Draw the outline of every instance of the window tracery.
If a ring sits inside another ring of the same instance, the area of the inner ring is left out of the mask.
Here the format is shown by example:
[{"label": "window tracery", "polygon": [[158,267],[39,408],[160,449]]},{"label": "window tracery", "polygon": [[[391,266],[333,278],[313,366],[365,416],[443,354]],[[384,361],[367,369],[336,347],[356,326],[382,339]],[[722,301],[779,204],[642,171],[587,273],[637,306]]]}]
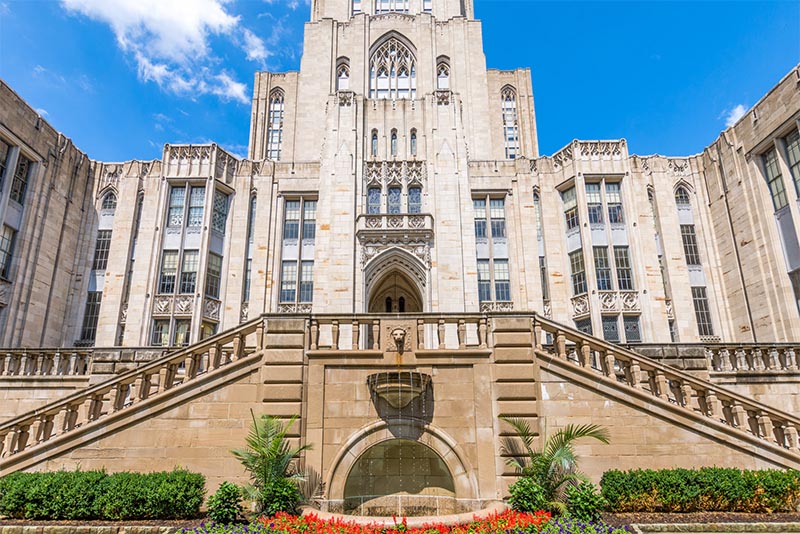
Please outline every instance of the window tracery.
[{"label": "window tracery", "polygon": [[337,80],[337,91],[345,91],[350,89],[349,84],[350,70],[348,64],[342,61],[337,68],[336,76]]},{"label": "window tracery", "polygon": [[274,89],[270,95],[268,113],[267,152],[267,159],[280,160],[283,130],[284,110],[284,92],[280,89]]},{"label": "window tracery", "polygon": [[501,92],[503,125],[504,131],[505,158],[509,159],[515,159],[519,151],[519,142],[516,92],[512,86],[505,86]]},{"label": "window tracery", "polygon": [[373,54],[370,61],[370,98],[377,99],[414,99],[416,95],[416,78],[415,57],[409,48],[396,38],[392,37],[386,40]]},{"label": "window tracery", "polygon": [[437,64],[437,89],[442,90],[449,90],[450,88],[449,82],[450,72],[450,67],[446,62],[442,61]]}]

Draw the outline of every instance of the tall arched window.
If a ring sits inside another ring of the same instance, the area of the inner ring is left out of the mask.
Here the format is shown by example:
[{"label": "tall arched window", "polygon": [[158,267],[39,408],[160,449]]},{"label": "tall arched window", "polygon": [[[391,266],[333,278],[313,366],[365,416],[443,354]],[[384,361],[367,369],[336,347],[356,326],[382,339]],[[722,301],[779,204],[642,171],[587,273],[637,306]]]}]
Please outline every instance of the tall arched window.
[{"label": "tall arched window", "polygon": [[284,108],[284,92],[280,89],[275,89],[270,93],[269,103],[267,145],[267,159],[280,160],[281,149],[283,130]]},{"label": "tall arched window", "polygon": [[684,187],[681,186],[676,189],[675,196],[676,204],[679,206],[690,206],[690,197],[687,191]]},{"label": "tall arched window", "polygon": [[368,190],[368,203],[367,210],[368,214],[379,214],[381,207],[381,188],[377,187],[370,187]]},{"label": "tall arched window", "polygon": [[415,129],[412,129],[410,135],[410,152],[412,156],[416,156],[417,154],[417,133]]},{"label": "tall arched window", "polygon": [[408,188],[408,213],[413,214],[417,214],[421,212],[421,188],[416,186]]},{"label": "tall arched window", "polygon": [[115,210],[117,206],[117,198],[113,191],[109,191],[103,198],[101,206],[101,209],[106,210]]},{"label": "tall arched window", "polygon": [[391,155],[396,158],[398,151],[398,145],[397,132],[394,128],[391,132],[390,144],[391,150]]},{"label": "tall arched window", "polygon": [[378,137],[377,130],[373,130],[371,136],[371,154],[373,157],[377,157],[378,153]]},{"label": "tall arched window", "polygon": [[449,83],[450,67],[446,62],[442,61],[437,64],[437,89],[442,90],[446,90],[450,89]]},{"label": "tall arched window", "polygon": [[370,61],[370,98],[377,99],[412,99],[416,97],[416,80],[415,57],[409,48],[396,38],[392,37],[386,40],[373,54]]},{"label": "tall arched window", "polygon": [[391,12],[409,13],[409,0],[375,0],[375,14],[379,14]]},{"label": "tall arched window", "polygon": [[340,91],[349,90],[349,65],[345,62],[341,62],[337,68],[337,90]]},{"label": "tall arched window", "polygon": [[513,87],[506,85],[501,92],[503,125],[504,131],[505,158],[509,159],[515,159],[519,151],[519,141],[517,115],[517,104],[516,93]]}]

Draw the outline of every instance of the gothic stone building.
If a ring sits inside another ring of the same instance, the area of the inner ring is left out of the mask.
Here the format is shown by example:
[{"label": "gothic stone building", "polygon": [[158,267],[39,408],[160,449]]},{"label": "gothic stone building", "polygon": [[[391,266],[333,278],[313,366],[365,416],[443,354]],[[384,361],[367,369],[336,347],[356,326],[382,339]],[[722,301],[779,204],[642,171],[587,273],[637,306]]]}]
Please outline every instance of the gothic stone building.
[{"label": "gothic stone building", "polygon": [[[159,161],[94,162],[40,117],[7,85],[0,86],[0,346],[0,471],[69,467],[122,469],[185,466],[205,472],[214,484],[243,475],[227,451],[241,443],[253,411],[300,418],[293,435],[316,446],[304,460],[322,475],[331,509],[364,510],[372,497],[408,493],[433,496],[448,510],[476,508],[502,496],[510,477],[500,450],[508,430],[498,416],[522,416],[542,434],[570,422],[597,422],[612,429],[612,446],[582,445],[587,471],[596,477],[609,467],[695,465],[798,466],[800,298],[800,70],[796,67],[734,125],[696,156],[630,156],[625,140],[574,141],[550,157],[539,155],[530,71],[487,69],[471,0],[314,0],[299,72],[255,74],[248,159],[240,160],[216,145],[166,145]],[[364,466],[381,464],[381,478]],[[408,478],[410,457],[419,476]]]}]

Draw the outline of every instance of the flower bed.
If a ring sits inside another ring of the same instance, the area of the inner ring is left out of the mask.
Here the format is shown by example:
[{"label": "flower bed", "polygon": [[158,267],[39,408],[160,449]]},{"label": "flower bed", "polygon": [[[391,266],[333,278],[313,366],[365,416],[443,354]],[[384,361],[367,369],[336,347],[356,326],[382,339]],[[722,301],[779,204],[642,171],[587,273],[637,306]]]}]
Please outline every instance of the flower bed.
[{"label": "flower bed", "polygon": [[516,534],[626,534],[625,529],[615,529],[601,523],[583,522],[562,518],[552,521],[550,514],[546,512],[524,513],[509,511],[480,520],[476,520],[463,525],[449,526],[434,523],[418,527],[407,527],[405,519],[397,518],[395,526],[386,527],[378,525],[361,525],[343,520],[322,520],[313,515],[299,517],[280,513],[273,517],[263,518],[251,525],[228,525],[206,524],[194,529],[184,529],[183,534],[309,534],[313,533],[332,534],[493,534],[497,533]]}]

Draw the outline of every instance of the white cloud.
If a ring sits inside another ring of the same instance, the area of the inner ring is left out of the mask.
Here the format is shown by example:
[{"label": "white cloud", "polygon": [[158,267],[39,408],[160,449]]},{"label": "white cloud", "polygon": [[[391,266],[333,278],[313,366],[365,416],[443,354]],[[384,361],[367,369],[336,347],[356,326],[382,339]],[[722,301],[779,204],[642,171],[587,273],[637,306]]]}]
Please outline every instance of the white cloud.
[{"label": "white cloud", "polygon": [[241,26],[240,17],[232,15],[226,7],[230,0],[60,0],[63,8],[69,12],[82,15],[110,26],[121,49],[130,55],[136,63],[138,75],[144,82],[154,82],[164,90],[181,95],[211,94],[227,100],[248,104],[246,85],[235,80],[227,73],[218,69],[219,60],[214,55],[209,42],[211,37],[222,36],[243,49],[249,60],[262,62],[270,55],[264,42],[248,29]]},{"label": "white cloud", "polygon": [[744,116],[748,109],[742,104],[738,104],[731,109],[723,112],[723,115],[726,115],[725,119],[726,127],[730,127],[734,125],[740,119]]}]

